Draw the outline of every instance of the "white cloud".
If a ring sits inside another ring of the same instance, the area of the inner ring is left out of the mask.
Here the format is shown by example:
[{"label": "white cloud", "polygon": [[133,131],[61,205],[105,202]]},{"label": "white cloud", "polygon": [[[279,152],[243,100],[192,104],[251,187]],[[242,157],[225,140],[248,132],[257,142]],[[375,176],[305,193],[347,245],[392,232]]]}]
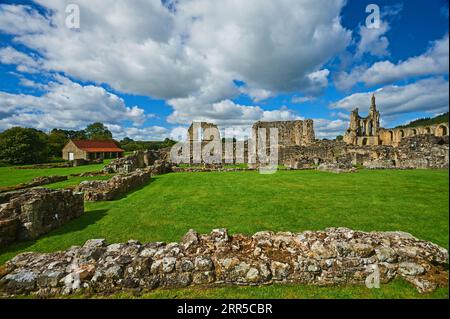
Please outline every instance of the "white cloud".
[{"label": "white cloud", "polygon": [[368,53],[374,56],[380,57],[389,55],[388,47],[389,45],[389,40],[385,35],[389,30],[389,25],[386,21],[382,21],[379,28],[368,28],[364,25],[360,26],[359,31],[360,40],[357,47],[356,58],[360,57],[366,53]]},{"label": "white cloud", "polygon": [[392,85],[384,87],[375,91],[360,93],[356,93],[346,97],[330,105],[332,109],[342,109],[350,111],[357,107],[364,113],[368,111],[370,104],[370,98],[373,93],[376,94],[377,106],[380,111],[382,118],[387,119],[396,115],[412,112],[425,112],[436,113],[443,112],[449,108],[449,93],[448,88],[449,84],[447,80],[440,78],[431,78],[420,80],[414,83],[402,86]]},{"label": "white cloud", "polygon": [[335,120],[323,119],[314,119],[314,126],[316,138],[321,139],[327,138],[328,139],[334,139],[338,135],[343,135],[348,125],[348,121],[340,119]]},{"label": "white cloud", "polygon": [[0,6],[0,31],[13,35],[15,42],[26,46],[42,55],[42,70],[62,72],[78,80],[91,81],[98,84],[105,83],[120,92],[142,95],[165,99],[175,108],[169,120],[178,122],[182,118],[190,118],[206,111],[197,109],[211,108],[207,115],[212,119],[216,110],[218,119],[225,114],[220,105],[214,105],[231,99],[240,92],[232,80],[244,81],[248,87],[247,94],[257,101],[285,91],[294,91],[309,95],[316,95],[328,86],[329,70],[322,67],[337,54],[344,50],[351,40],[351,33],[340,25],[340,11],[345,4],[345,0],[281,0],[276,2],[267,0],[250,0],[246,1],[228,0],[217,2],[202,0],[188,0],[174,3],[176,10],[170,10],[159,0],[134,0],[133,5],[123,0],[112,3],[101,1],[80,0],[75,3],[80,6],[81,20],[80,29],[76,31],[65,28],[65,6],[73,1],[65,0],[35,0],[43,7],[48,9],[48,16],[42,16],[35,10],[28,7]]},{"label": "white cloud", "polygon": [[259,102],[269,98],[273,96],[275,94],[272,92],[264,89],[256,88],[250,88],[246,86],[239,88],[239,91],[244,94],[248,95],[255,102]]},{"label": "white cloud", "polygon": [[36,96],[24,94],[13,94],[0,91],[0,103],[4,114],[0,119],[0,130],[15,126],[33,127],[45,130],[56,128],[79,129],[95,121],[118,125],[128,121],[138,125],[142,124],[149,115],[145,114],[144,110],[137,106],[127,107],[124,100],[116,95],[108,92],[104,88],[91,85],[83,86],[64,77],[58,76],[55,81],[45,86],[47,92],[40,96]]},{"label": "white cloud", "polygon": [[17,71],[22,72],[31,73],[35,73],[42,69],[42,64],[39,59],[18,51],[12,47],[9,46],[7,47],[0,48],[0,63],[5,64],[12,64],[16,65]]},{"label": "white cloud", "polygon": [[0,31],[7,33],[18,35],[32,34],[36,34],[48,31],[50,27],[48,19],[40,14],[38,11],[33,9],[28,6],[22,5],[14,5],[2,4],[0,7]]},{"label": "white cloud", "polygon": [[126,137],[132,138],[133,140],[154,141],[160,141],[170,136],[170,132],[167,128],[159,126],[151,126],[139,128],[137,127],[125,127],[120,125],[112,124],[107,125],[109,130],[113,133],[114,138],[118,139],[122,139]]},{"label": "white cloud", "polygon": [[310,96],[293,96],[291,100],[292,103],[299,104],[310,102],[316,100],[316,97]]},{"label": "white cloud", "polygon": [[412,57],[404,61],[400,61],[395,64],[387,60],[374,63],[370,68],[360,66],[355,68],[349,73],[344,72],[339,74],[335,80],[336,87],[343,90],[349,89],[359,82],[363,83],[367,86],[372,86],[389,83],[413,77],[417,77],[431,75],[448,74],[449,66],[449,38],[447,33],[442,39],[433,42],[430,48],[424,53],[418,56]]}]

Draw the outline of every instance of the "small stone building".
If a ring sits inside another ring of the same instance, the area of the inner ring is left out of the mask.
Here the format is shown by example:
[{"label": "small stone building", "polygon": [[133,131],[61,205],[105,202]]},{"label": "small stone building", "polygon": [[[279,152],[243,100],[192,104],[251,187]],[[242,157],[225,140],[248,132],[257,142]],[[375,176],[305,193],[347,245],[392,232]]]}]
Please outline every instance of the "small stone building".
[{"label": "small stone building", "polygon": [[75,160],[91,160],[109,158],[118,158],[123,157],[125,151],[117,146],[114,141],[101,141],[79,140],[70,140],[65,146],[62,151],[62,155],[64,160],[74,161]]}]

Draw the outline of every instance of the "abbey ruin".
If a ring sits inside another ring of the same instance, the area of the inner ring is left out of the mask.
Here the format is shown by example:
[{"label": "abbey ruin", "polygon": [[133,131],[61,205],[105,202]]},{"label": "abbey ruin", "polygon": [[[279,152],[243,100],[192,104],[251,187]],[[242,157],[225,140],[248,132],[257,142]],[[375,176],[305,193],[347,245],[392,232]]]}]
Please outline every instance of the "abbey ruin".
[{"label": "abbey ruin", "polygon": [[399,146],[402,139],[419,135],[425,135],[444,136],[448,135],[448,123],[442,123],[433,125],[417,127],[389,129],[380,128],[380,114],[377,110],[375,94],[371,99],[371,103],[368,116],[362,118],[359,114],[359,107],[353,110],[350,117],[350,125],[344,136],[344,141],[348,144],[358,145],[362,146],[369,145],[386,145]]},{"label": "abbey ruin", "polygon": [[[373,169],[378,168],[448,168],[449,158],[449,146],[448,123],[442,123],[418,127],[402,127],[391,129],[380,128],[380,113],[377,109],[375,96],[372,96],[368,117],[360,117],[358,107],[351,113],[349,126],[342,141],[336,140],[319,140],[315,138],[314,125],[313,120],[304,120],[265,122],[259,121],[252,126],[251,135],[248,140],[222,139],[218,126],[212,123],[200,122],[193,122],[189,129],[186,137],[190,152],[185,158],[187,164],[212,164],[220,166],[225,164],[246,163],[251,168],[255,168],[266,163],[263,157],[276,151],[277,164],[292,169],[311,169],[316,168],[322,164],[327,166],[334,165],[338,169],[349,169],[358,165]],[[216,151],[216,156],[213,162],[209,163],[203,159]],[[271,139],[271,132],[277,132],[277,139]],[[195,153],[195,147],[202,151]]]}]

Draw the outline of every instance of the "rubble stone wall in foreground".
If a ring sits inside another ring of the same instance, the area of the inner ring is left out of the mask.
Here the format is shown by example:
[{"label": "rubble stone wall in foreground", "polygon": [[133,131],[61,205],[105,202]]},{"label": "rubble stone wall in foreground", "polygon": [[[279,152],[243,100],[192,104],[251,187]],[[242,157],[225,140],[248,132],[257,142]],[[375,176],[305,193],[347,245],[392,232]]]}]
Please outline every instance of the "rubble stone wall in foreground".
[{"label": "rubble stone wall in foreground", "polygon": [[22,294],[35,294],[46,297],[77,292],[97,294],[105,294],[130,289],[178,288],[193,285],[219,286],[226,285],[257,285],[275,283],[287,283],[321,285],[364,284],[377,270],[381,283],[386,283],[396,277],[403,277],[421,292],[430,292],[438,286],[446,286],[448,279],[448,251],[430,242],[419,240],[409,234],[401,232],[363,232],[342,228],[330,228],[323,231],[307,231],[299,233],[260,231],[252,236],[236,235],[230,236],[225,229],[217,229],[206,235],[201,235],[190,229],[181,242],[168,244],[157,242],[142,244],[137,241],[109,245],[102,239],[89,240],[81,247],[73,247],[65,251],[47,254],[35,253],[24,253],[7,262],[0,270],[0,295],[7,296]]},{"label": "rubble stone wall in foreground", "polygon": [[73,219],[82,215],[84,211],[84,204],[82,194],[74,193],[70,190],[53,190],[42,188],[33,188],[24,190],[0,194],[0,247],[4,247],[10,243],[17,241],[34,239],[52,230]]}]

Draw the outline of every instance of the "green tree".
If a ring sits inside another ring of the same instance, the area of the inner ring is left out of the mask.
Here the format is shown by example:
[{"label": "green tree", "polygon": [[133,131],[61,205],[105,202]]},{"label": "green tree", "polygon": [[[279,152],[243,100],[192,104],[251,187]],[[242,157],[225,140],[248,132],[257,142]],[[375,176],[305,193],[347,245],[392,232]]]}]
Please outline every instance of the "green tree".
[{"label": "green tree", "polygon": [[67,131],[58,129],[53,129],[48,135],[48,146],[50,154],[53,157],[61,157],[62,155],[62,150],[65,145],[69,140],[68,134]]},{"label": "green tree", "polygon": [[88,139],[93,140],[112,140],[112,134],[109,130],[104,124],[99,122],[95,122],[95,123],[88,125],[85,130],[86,136]]},{"label": "green tree", "polygon": [[0,133],[0,161],[10,164],[31,164],[47,162],[49,158],[48,139],[47,135],[43,132],[35,129],[29,128],[15,127]]},{"label": "green tree", "polygon": [[336,135],[336,141],[342,141],[343,140],[343,136],[342,135],[338,135],[337,137]]}]

